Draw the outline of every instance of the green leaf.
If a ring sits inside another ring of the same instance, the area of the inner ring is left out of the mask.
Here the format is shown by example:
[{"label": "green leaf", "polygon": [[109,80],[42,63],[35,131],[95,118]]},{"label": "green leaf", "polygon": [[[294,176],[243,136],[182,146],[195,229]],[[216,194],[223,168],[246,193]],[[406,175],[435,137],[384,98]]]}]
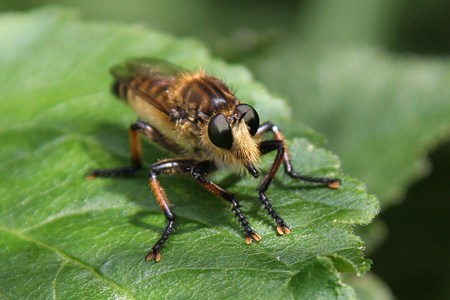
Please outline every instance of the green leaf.
[{"label": "green leaf", "polygon": [[351,285],[355,291],[359,299],[370,300],[392,300],[396,299],[387,284],[382,281],[377,275],[372,272],[368,272],[362,277],[356,277],[351,275],[347,275],[343,276],[345,281]]},{"label": "green leaf", "polygon": [[297,37],[301,37],[303,43],[307,40],[320,40],[322,44],[330,39],[348,42],[354,44],[379,44],[391,38],[392,34],[389,30],[393,25],[400,4],[387,0],[368,0],[364,1],[344,0],[338,2],[330,0],[318,0],[313,2],[305,4],[299,7],[297,21]]},{"label": "green leaf", "polygon": [[330,41],[324,45],[312,42],[303,44],[293,43],[274,48],[272,54],[253,61],[254,72],[272,89],[280,91],[288,97],[296,119],[307,123],[325,133],[331,148],[338,153],[343,162],[344,170],[361,178],[367,183],[370,191],[375,193],[386,206],[399,200],[413,179],[427,174],[429,168],[424,155],[443,140],[450,138],[450,91],[447,86],[450,81],[450,61],[446,59],[412,57],[389,54],[379,49],[356,47]]},{"label": "green leaf", "polygon": [[[85,175],[94,168],[118,166],[128,162],[127,126],[136,118],[132,112],[109,94],[110,77],[107,71],[110,66],[127,58],[146,56],[163,58],[189,69],[202,67],[226,80],[246,102],[253,103],[263,118],[271,120],[285,128],[293,126],[289,109],[283,101],[272,96],[242,67],[227,65],[209,56],[208,51],[195,40],[174,38],[139,27],[81,22],[71,10],[44,9],[26,14],[8,14],[0,17],[0,83],[2,87],[0,130],[1,142],[0,193],[0,295],[11,298],[200,298],[256,298],[355,297],[351,288],[341,283],[339,272],[365,273],[371,263],[362,256],[363,244],[353,233],[354,225],[370,223],[379,208],[376,199],[368,194],[362,183],[339,172],[339,160],[331,153],[315,146],[309,139],[298,137],[290,140],[289,145],[296,169],[312,176],[337,176],[343,179],[343,187],[337,190],[309,186],[279,175],[268,192],[273,204],[293,229],[293,235],[278,237],[271,220],[261,208],[255,191],[258,182],[250,178],[218,173],[218,183],[236,194],[253,226],[264,238],[259,244],[245,245],[242,232],[225,202],[215,198],[188,178],[162,177],[161,182],[166,189],[178,218],[178,229],[164,249],[161,263],[144,262],[143,257],[157,239],[166,221],[147,185],[146,173],[129,180],[86,180]],[[149,164],[167,156],[149,143],[144,159]],[[300,130],[313,140],[321,137],[302,126]],[[267,169],[274,156],[270,155],[263,160],[263,171]]]}]

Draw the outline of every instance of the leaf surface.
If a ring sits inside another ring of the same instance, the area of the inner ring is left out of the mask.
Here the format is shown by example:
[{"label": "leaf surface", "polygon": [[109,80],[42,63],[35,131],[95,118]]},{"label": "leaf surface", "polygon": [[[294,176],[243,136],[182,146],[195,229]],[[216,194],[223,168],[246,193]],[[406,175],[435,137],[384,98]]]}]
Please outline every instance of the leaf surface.
[{"label": "leaf surface", "polygon": [[[110,66],[129,57],[160,57],[189,69],[202,67],[222,78],[237,91],[238,96],[256,107],[262,117],[288,128],[293,123],[288,106],[281,100],[270,95],[243,67],[227,65],[209,56],[208,51],[195,40],[178,39],[143,28],[81,22],[72,11],[48,8],[25,14],[5,14],[0,19],[0,83],[2,91],[0,127],[1,149],[0,183],[0,294],[10,298],[159,298],[301,298],[307,296],[353,298],[352,288],[341,284],[339,272],[365,273],[371,263],[362,256],[363,244],[353,233],[353,226],[370,223],[379,208],[376,199],[368,194],[362,183],[341,173],[337,157],[303,137],[292,138],[289,143],[294,165],[302,173],[315,176],[338,176],[344,180],[340,190],[312,187],[290,179],[280,173],[268,192],[274,206],[294,230],[290,236],[277,236],[272,222],[260,205],[255,191],[258,182],[250,178],[224,173],[216,175],[219,184],[235,193],[254,228],[264,237],[259,244],[245,245],[241,229],[224,201],[217,199],[186,177],[161,177],[178,218],[178,228],[163,252],[163,260],[157,264],[143,261],[143,257],[157,239],[166,221],[147,185],[146,173],[129,180],[86,180],[85,175],[94,168],[119,166],[128,163],[127,127],[136,118],[131,111],[109,94],[110,77],[107,71]],[[145,162],[149,164],[168,156],[150,144],[146,144]],[[263,159],[262,169],[266,170],[275,156],[269,155]],[[321,137],[305,129],[304,134],[312,139]],[[327,282],[325,291],[319,282]]]}]

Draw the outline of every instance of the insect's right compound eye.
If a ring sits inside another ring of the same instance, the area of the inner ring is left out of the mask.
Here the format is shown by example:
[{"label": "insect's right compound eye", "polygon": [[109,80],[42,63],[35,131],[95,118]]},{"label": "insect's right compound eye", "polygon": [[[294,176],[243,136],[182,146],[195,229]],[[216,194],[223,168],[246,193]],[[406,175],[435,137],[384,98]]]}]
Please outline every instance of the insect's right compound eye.
[{"label": "insect's right compound eye", "polygon": [[230,150],[232,146],[233,140],[231,128],[226,118],[223,114],[218,114],[211,118],[208,127],[208,134],[209,138],[214,145],[221,148]]},{"label": "insect's right compound eye", "polygon": [[236,109],[243,118],[245,123],[249,126],[249,132],[253,137],[256,133],[259,127],[260,126],[258,113],[256,111],[253,107],[247,104],[240,104],[236,106]]}]

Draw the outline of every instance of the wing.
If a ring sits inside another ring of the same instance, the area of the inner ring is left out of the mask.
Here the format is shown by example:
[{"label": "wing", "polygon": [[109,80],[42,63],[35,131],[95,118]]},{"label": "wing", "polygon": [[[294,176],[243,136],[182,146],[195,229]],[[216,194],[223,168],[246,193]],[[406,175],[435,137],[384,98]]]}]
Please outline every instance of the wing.
[{"label": "wing", "polygon": [[127,78],[140,76],[146,78],[152,78],[156,76],[174,77],[178,75],[187,71],[182,68],[168,62],[164,60],[155,58],[134,58],[128,60],[124,63],[116,65],[111,68],[111,72],[115,78]]},{"label": "wing", "polygon": [[114,93],[119,97],[127,101],[128,90],[130,91],[147,103],[153,106],[162,112],[168,115],[173,107],[167,100],[163,93],[173,82],[179,74],[186,72],[185,70],[172,64],[163,60],[150,58],[136,58],[125,61],[124,63],[113,66],[110,71],[115,79],[113,86]]}]

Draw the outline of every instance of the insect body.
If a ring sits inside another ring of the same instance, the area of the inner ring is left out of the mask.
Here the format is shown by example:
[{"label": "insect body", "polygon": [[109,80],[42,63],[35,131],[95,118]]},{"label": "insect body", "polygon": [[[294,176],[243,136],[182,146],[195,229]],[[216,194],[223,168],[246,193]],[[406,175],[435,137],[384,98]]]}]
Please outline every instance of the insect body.
[{"label": "insect body", "polygon": [[[130,128],[131,165],[119,168],[93,171],[89,177],[118,177],[131,175],[142,168],[140,134],[177,156],[179,158],[163,160],[150,166],[149,183],[157,201],[167,219],[167,224],[160,238],[144,259],[159,261],[161,257],[161,249],[173,231],[175,218],[164,190],[157,179],[160,174],[189,174],[206,189],[229,202],[245,232],[245,240],[247,245],[262,238],[253,230],[234,196],[208,179],[208,175],[220,168],[231,168],[241,173],[248,172],[256,179],[260,174],[258,167],[261,155],[276,150],[276,157],[269,171],[263,178],[258,187],[259,200],[275,222],[280,235],[292,233],[290,229],[274,209],[265,194],[281,163],[283,163],[286,174],[293,178],[309,182],[324,184],[333,189],[340,187],[340,180],[333,178],[315,178],[302,175],[293,171],[283,135],[275,125],[269,121],[261,124],[256,110],[250,105],[241,103],[222,81],[201,71],[194,73],[187,72],[164,61],[148,59],[134,59],[112,68],[112,73],[114,77],[113,92],[135,110],[140,118]],[[264,134],[271,132],[274,136],[274,140],[264,140]]]}]

